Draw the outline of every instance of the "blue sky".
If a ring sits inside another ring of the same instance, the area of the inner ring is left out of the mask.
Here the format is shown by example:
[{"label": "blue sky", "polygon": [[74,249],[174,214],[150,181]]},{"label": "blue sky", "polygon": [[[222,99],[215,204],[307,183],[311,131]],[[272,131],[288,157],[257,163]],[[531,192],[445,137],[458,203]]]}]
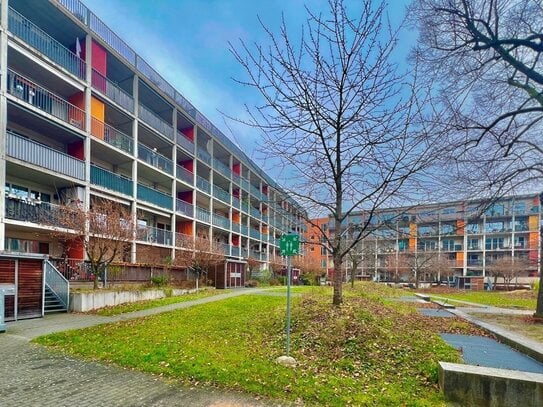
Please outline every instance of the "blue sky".
[{"label": "blue sky", "polygon": [[[233,81],[232,77],[240,78],[244,75],[228,50],[228,41],[235,42],[240,38],[249,43],[254,42],[265,43],[267,39],[258,22],[257,15],[272,29],[279,27],[282,12],[291,31],[298,31],[305,18],[304,4],[313,10],[326,10],[327,0],[266,0],[260,1],[232,0],[84,0],[85,4],[218,127],[251,157],[255,158],[253,150],[258,138],[254,131],[226,120],[219,111],[240,118],[243,114],[243,103],[251,104],[257,97]],[[393,24],[401,20],[407,0],[391,0],[390,14]],[[415,38],[414,34],[407,32],[402,37],[401,53],[406,53]],[[358,3],[353,0],[345,3],[352,5]],[[400,61],[405,56],[400,54]]]}]

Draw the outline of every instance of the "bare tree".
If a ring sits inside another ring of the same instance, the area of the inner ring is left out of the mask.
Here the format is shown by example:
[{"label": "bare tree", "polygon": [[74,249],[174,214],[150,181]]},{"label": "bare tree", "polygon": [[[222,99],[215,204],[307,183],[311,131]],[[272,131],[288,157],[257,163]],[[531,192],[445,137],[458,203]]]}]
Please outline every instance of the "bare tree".
[{"label": "bare tree", "polygon": [[362,242],[361,240],[357,245],[353,246],[346,256],[350,266],[351,287],[354,287],[354,283],[359,266],[361,266],[364,258],[364,254]]},{"label": "bare tree", "polygon": [[116,202],[100,198],[96,198],[91,201],[90,210],[85,210],[81,203],[74,203],[59,207],[53,214],[56,226],[53,233],[55,237],[66,244],[75,244],[83,248],[90,266],[90,270],[94,277],[94,289],[98,288],[98,276],[114,261],[122,261],[123,254],[130,246],[131,242],[135,239],[138,232],[129,207]]},{"label": "bare tree", "polygon": [[261,263],[253,257],[249,256],[247,260],[246,267],[247,276],[246,280],[248,280],[252,279],[252,276],[254,271],[259,269]]},{"label": "bare tree", "polygon": [[398,268],[411,277],[411,279],[415,284],[415,288],[419,288],[419,284],[421,277],[431,274],[437,254],[435,253],[428,253],[420,251],[403,253],[397,258],[399,263]]},{"label": "bare tree", "polygon": [[[342,0],[329,0],[327,13],[318,13],[306,8],[307,17],[299,38],[290,34],[283,20],[278,36],[263,25],[270,42],[269,46],[256,45],[251,47],[241,40],[239,46],[230,45],[231,52],[247,73],[246,79],[238,80],[240,84],[253,88],[263,102],[247,110],[247,119],[240,121],[261,131],[264,157],[269,164],[282,169],[283,183],[289,186],[288,192],[306,208],[311,219],[330,215],[335,234],[328,234],[317,224],[310,223],[320,230],[334,261],[333,304],[342,304],[342,265],[345,256],[366,234],[375,211],[394,200],[398,204],[401,193],[407,191],[406,182],[427,164],[424,158],[428,157],[432,145],[426,138],[413,136],[415,129],[418,134],[427,133],[418,119],[419,107],[424,101],[416,97],[420,88],[413,85],[412,78],[399,73],[391,58],[397,44],[397,32],[388,23],[385,4],[364,0],[353,6],[359,9],[348,11]],[[351,213],[363,209],[368,214],[351,240],[351,247],[342,244],[342,223]]]},{"label": "bare tree", "polygon": [[496,285],[497,280],[500,276],[504,281],[506,289],[508,289],[513,279],[528,271],[530,264],[528,260],[523,258],[515,257],[509,255],[498,258],[487,265],[486,269],[494,278],[494,288]]},{"label": "bare tree", "polygon": [[197,237],[194,239],[187,239],[184,243],[184,250],[180,250],[176,252],[176,256],[174,262],[175,265],[187,268],[193,271],[196,276],[196,287],[198,290],[198,284],[202,275],[208,275],[214,268],[220,264],[224,264],[226,258],[223,249],[218,242],[210,242],[210,240]]},{"label": "bare tree", "polygon": [[305,277],[309,279],[312,284],[319,284],[319,279],[323,273],[323,269],[320,263],[319,259],[311,256],[298,256],[293,260],[292,265],[294,268],[298,268],[300,271],[300,275]]},{"label": "bare tree", "polygon": [[[486,195],[491,199],[513,190],[531,190],[541,187],[543,167],[543,62],[541,58],[543,50],[543,6],[540,0],[414,0],[409,14],[420,29],[420,39],[414,53],[418,68],[424,67],[424,77],[437,88],[433,114],[430,120],[439,125],[439,134],[447,135],[453,164],[458,168],[464,191],[471,194]],[[539,291],[535,316],[543,317],[543,290]]]}]

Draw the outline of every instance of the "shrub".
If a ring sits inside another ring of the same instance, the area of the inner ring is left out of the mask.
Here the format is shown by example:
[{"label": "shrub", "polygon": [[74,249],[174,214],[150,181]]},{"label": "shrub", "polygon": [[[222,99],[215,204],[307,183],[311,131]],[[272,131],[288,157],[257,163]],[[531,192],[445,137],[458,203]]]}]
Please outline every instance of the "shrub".
[{"label": "shrub", "polygon": [[171,287],[165,287],[166,288],[163,288],[164,295],[168,298],[173,296],[173,288]]},{"label": "shrub", "polygon": [[277,286],[282,285],[280,280],[276,278],[273,278],[269,280],[269,285],[273,286]]},{"label": "shrub", "polygon": [[258,287],[259,283],[256,279],[250,279],[245,282],[245,287]]},{"label": "shrub", "polygon": [[157,287],[161,287],[167,285],[168,285],[169,281],[168,277],[163,275],[159,276],[154,276],[150,279],[152,284]]}]

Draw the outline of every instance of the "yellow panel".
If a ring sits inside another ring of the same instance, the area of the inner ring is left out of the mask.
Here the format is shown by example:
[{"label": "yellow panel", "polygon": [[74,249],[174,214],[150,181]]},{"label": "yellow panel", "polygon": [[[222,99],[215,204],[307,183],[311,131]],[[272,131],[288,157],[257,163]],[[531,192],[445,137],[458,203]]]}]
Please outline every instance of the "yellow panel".
[{"label": "yellow panel", "polygon": [[537,230],[539,226],[539,219],[538,215],[532,215],[530,216],[529,217],[528,223],[529,225],[529,230]]},{"label": "yellow panel", "polygon": [[415,237],[417,236],[417,224],[413,223],[410,223],[409,228],[410,237],[414,238]]},{"label": "yellow panel", "polygon": [[91,97],[91,116],[102,122],[106,121],[105,120],[105,107],[104,103],[94,97]]}]

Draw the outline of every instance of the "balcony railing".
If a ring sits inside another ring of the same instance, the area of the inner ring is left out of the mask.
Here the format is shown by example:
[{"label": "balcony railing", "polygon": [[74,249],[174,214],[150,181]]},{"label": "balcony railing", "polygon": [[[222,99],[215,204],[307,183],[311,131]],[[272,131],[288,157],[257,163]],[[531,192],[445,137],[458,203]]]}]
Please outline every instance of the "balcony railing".
[{"label": "balcony railing", "polygon": [[250,187],[250,182],[246,179],[242,177],[241,180],[241,185],[244,190],[249,191]]},{"label": "balcony railing", "polygon": [[182,166],[178,165],[176,167],[176,177],[181,180],[182,180],[191,185],[193,185],[194,179],[194,174]]},{"label": "balcony railing", "polygon": [[255,259],[258,260],[262,259],[261,258],[261,253],[253,250],[250,252],[250,256]]},{"label": "balcony railing", "polygon": [[249,213],[249,204],[244,202],[241,203],[241,208],[244,212]]},{"label": "balcony railing", "polygon": [[86,67],[85,62],[63,45],[54,39],[37,26],[13,9],[9,7],[8,22],[8,28],[10,32],[43,55],[69,72],[81,79],[85,79]]},{"label": "balcony railing", "polygon": [[228,178],[230,178],[231,174],[231,172],[230,167],[214,157],[213,162],[214,169],[223,175]]},{"label": "balcony railing", "polygon": [[235,246],[231,246],[231,256],[236,257],[240,257],[240,248]]},{"label": "balcony railing", "polygon": [[230,229],[230,220],[227,218],[223,216],[217,214],[213,214],[213,225],[221,227],[228,230]]},{"label": "balcony railing", "polygon": [[172,196],[162,192],[154,189],[142,184],[137,184],[137,199],[148,202],[163,208],[171,210],[172,208]]},{"label": "balcony railing", "polygon": [[250,211],[251,216],[252,216],[258,219],[261,219],[261,212],[257,209],[251,206]]},{"label": "balcony railing", "polygon": [[147,124],[169,139],[174,141],[174,131],[172,126],[160,117],[144,106],[140,104],[139,107],[139,118]]},{"label": "balcony railing", "polygon": [[224,255],[229,256],[230,256],[230,252],[231,246],[229,244],[225,243],[221,243],[220,246],[223,251]]},{"label": "balcony railing", "polygon": [[203,161],[204,162],[211,166],[212,158],[211,160],[211,155],[206,151],[200,147],[198,147],[197,150],[197,157]]},{"label": "balcony railing", "polygon": [[194,206],[191,204],[187,202],[177,199],[176,202],[176,212],[183,214],[189,217],[193,217],[194,215]]},{"label": "balcony railing", "polygon": [[78,159],[39,143],[29,139],[8,131],[6,134],[7,138],[6,155],[20,160],[58,173],[67,176],[81,180],[85,180],[85,166],[84,161]]},{"label": "balcony railing", "polygon": [[241,257],[247,258],[249,257],[248,253],[249,254],[248,250],[245,248],[241,248],[240,253],[241,251]]},{"label": "balcony railing", "polygon": [[241,233],[245,235],[249,235],[249,230],[248,226],[244,225],[241,225]]},{"label": "balcony railing", "polygon": [[154,227],[145,227],[138,230],[138,240],[155,244],[166,245],[171,246],[173,243],[173,233],[167,230]]},{"label": "balcony railing", "polygon": [[221,188],[216,185],[213,185],[213,196],[219,199],[224,202],[229,204],[231,195],[228,192]]},{"label": "balcony railing", "polygon": [[159,169],[169,174],[173,174],[173,162],[168,158],[154,150],[148,147],[141,143],[138,143],[138,158],[154,167]]},{"label": "balcony railing", "polygon": [[8,89],[8,93],[25,102],[79,129],[84,130],[85,124],[85,112],[81,109],[71,104],[61,97],[38,85],[21,75],[9,69],[7,83]]},{"label": "balcony railing", "polygon": [[179,145],[185,149],[192,154],[194,154],[194,145],[193,141],[187,138],[182,132],[178,131],[177,132],[177,138],[176,136],[177,144]]},{"label": "balcony railing", "polygon": [[92,71],[92,88],[106,96],[122,107],[130,112],[134,112],[134,101],[133,97],[113,82],[94,69]]},{"label": "balcony railing", "polygon": [[97,138],[103,140],[108,144],[118,148],[130,154],[134,153],[133,152],[133,142],[132,138],[115,128],[110,125],[103,122],[93,117],[91,119],[91,134]]},{"label": "balcony railing", "polygon": [[250,184],[250,190],[252,194],[253,195],[259,199],[261,198],[261,194],[260,190],[256,187],[254,185]]},{"label": "balcony railing", "polygon": [[236,184],[241,185],[241,179],[240,175],[236,174],[237,173],[232,172],[232,179]]},{"label": "balcony railing", "polygon": [[208,223],[211,223],[211,215],[210,211],[204,208],[202,208],[198,206],[196,206],[196,218],[201,221]]},{"label": "balcony railing", "polygon": [[9,219],[47,225],[57,225],[57,214],[60,209],[58,205],[37,201],[29,201],[20,197],[16,197],[12,198],[8,196],[5,200],[5,217]]},{"label": "balcony railing", "polygon": [[238,198],[234,196],[232,198],[232,206],[236,208],[239,208],[240,206],[240,202],[239,198]]},{"label": "balcony railing", "polygon": [[250,233],[250,237],[257,240],[260,240],[261,236],[259,231],[252,228],[251,227],[249,231]]},{"label": "balcony railing", "polygon": [[240,224],[233,221],[232,220],[231,228],[234,233],[239,233],[240,231]]},{"label": "balcony railing", "polygon": [[209,194],[211,193],[211,185],[208,180],[207,180],[200,176],[196,176],[196,184],[197,188]]},{"label": "balcony railing", "polygon": [[194,239],[192,235],[189,235],[181,233],[175,233],[175,246],[181,248],[193,249],[194,247]]},{"label": "balcony railing", "polygon": [[106,170],[93,165],[91,165],[90,172],[90,180],[92,184],[114,191],[127,195],[131,196],[133,192],[133,181],[132,181],[112,172]]}]

